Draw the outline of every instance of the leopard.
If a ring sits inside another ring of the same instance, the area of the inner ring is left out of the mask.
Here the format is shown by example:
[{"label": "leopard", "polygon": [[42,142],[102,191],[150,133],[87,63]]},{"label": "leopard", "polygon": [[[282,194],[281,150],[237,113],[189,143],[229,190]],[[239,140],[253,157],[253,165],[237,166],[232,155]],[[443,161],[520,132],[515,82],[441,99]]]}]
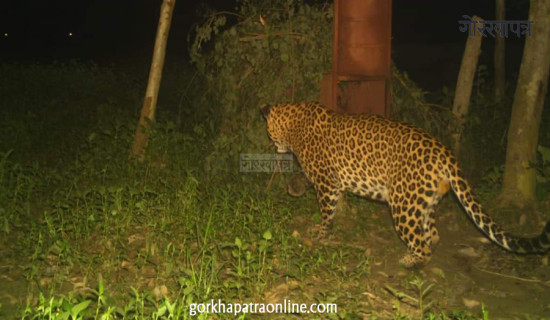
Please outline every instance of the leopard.
[{"label": "leopard", "polygon": [[538,237],[517,237],[505,231],[487,214],[478,200],[452,152],[439,141],[418,127],[373,114],[345,114],[336,112],[317,102],[265,104],[260,109],[267,122],[268,135],[279,153],[294,153],[305,175],[315,189],[321,213],[321,222],[313,227],[317,240],[325,238],[340,199],[345,192],[350,192],[359,196],[385,202],[389,205],[394,229],[407,248],[407,252],[398,262],[406,268],[422,267],[430,261],[433,250],[440,238],[435,223],[435,212],[442,197],[452,190],[468,217],[479,230],[494,243],[510,252],[521,254],[533,253],[542,254],[550,250],[550,220]]}]

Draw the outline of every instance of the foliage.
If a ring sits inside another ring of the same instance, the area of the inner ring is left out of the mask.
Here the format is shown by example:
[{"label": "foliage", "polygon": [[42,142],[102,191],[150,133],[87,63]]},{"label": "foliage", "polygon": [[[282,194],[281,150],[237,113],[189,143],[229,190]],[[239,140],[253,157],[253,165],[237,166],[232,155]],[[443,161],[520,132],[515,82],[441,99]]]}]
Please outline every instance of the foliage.
[{"label": "foliage", "polygon": [[416,292],[416,297],[411,296],[404,292],[398,290],[389,285],[386,285],[385,288],[395,297],[400,300],[408,300],[409,303],[416,305],[422,318],[425,314],[433,305],[433,300],[426,303],[425,301],[426,297],[430,292],[435,283],[432,283],[426,286],[424,281],[420,277],[416,276],[408,281],[409,286]]},{"label": "foliage", "polygon": [[[497,103],[494,98],[493,84],[486,66],[480,65],[476,72],[469,109],[461,139],[461,152],[459,161],[465,173],[474,172],[488,172],[483,179],[493,187],[499,180],[499,168],[505,159],[506,134],[510,118],[512,97],[513,90],[505,90],[508,94],[504,96],[501,102]],[[451,109],[454,97],[454,90],[445,86],[440,91],[430,95],[430,99],[440,106],[444,106],[447,110],[447,115],[439,122],[446,127],[447,137],[436,136],[449,145],[448,135],[452,129],[452,118]],[[478,174],[470,176],[472,183],[476,183],[475,179],[483,178]]]},{"label": "foliage", "polygon": [[[180,108],[190,119],[182,128],[162,115],[154,127],[145,165],[128,162],[127,156],[135,128],[135,112],[140,105],[130,98],[140,90],[130,86],[125,93],[105,89],[103,97],[81,101],[78,93],[62,94],[64,86],[79,86],[78,81],[69,79],[72,71],[77,79],[90,73],[87,65],[35,65],[36,78],[20,79],[21,87],[14,87],[1,106],[14,109],[0,120],[8,126],[28,130],[31,134],[9,136],[14,140],[0,146],[0,244],[2,265],[15,264],[22,269],[17,277],[7,270],[0,289],[0,297],[27,297],[27,304],[0,308],[0,316],[14,318],[19,311],[22,319],[189,319],[189,304],[212,298],[233,299],[237,297],[248,298],[258,295],[273,283],[276,255],[281,264],[290,265],[289,235],[281,228],[290,214],[286,209],[274,210],[272,202],[249,191],[215,185],[209,186],[198,180],[209,137],[209,128],[200,122],[204,116],[189,114],[187,101]],[[118,76],[108,69],[96,68],[98,82],[89,82],[91,93],[107,84],[115,86]],[[48,122],[57,125],[40,129],[41,120],[27,115],[43,108]],[[56,78],[58,83],[44,92],[32,79]],[[30,66],[3,65],[4,69],[20,75]],[[53,136],[56,148],[37,148]],[[29,86],[35,87],[35,96],[27,97],[24,93]],[[239,247],[233,241],[241,238],[240,254],[232,255]],[[285,256],[280,255],[282,239],[285,239]]]},{"label": "foliage", "polygon": [[332,7],[328,5],[310,5],[300,1],[289,0],[279,1],[241,0],[235,13],[219,12],[211,13],[204,18],[204,22],[196,27],[196,35],[192,41],[191,59],[204,79],[209,95],[213,97],[214,109],[220,120],[218,138],[214,143],[215,151],[207,160],[207,168],[215,171],[223,167],[211,165],[213,160],[219,161],[236,160],[239,153],[248,150],[258,151],[268,145],[264,124],[261,120],[258,109],[261,104],[288,101],[316,100],[319,92],[318,84],[324,72],[330,68],[332,37]]},{"label": "foliage", "polygon": [[477,156],[473,159],[460,159],[469,161],[471,166],[474,159],[484,159],[485,167],[482,171],[488,170],[486,168],[497,167],[501,165],[505,160],[507,132],[510,121],[512,98],[511,90],[509,90],[510,94],[504,96],[501,102],[496,102],[494,98],[493,85],[491,78],[486,66],[480,65],[477,71],[472,93],[471,104],[462,139],[462,143]]},{"label": "foliage", "polygon": [[498,187],[502,184],[502,180],[504,171],[504,165],[498,165],[500,166],[495,166],[486,171],[484,175],[482,177],[482,181],[486,186],[496,188],[494,187]]},{"label": "foliage", "polygon": [[547,195],[550,190],[550,148],[540,145],[539,145],[537,149],[537,161],[533,165],[537,172],[537,178],[536,195],[538,199],[543,199]]},{"label": "foliage", "polygon": [[415,125],[422,128],[442,141],[450,147],[450,137],[449,126],[452,120],[452,116],[450,104],[446,103],[441,105],[428,103],[425,97],[427,93],[409,78],[407,74],[400,72],[394,64],[392,67],[391,100],[391,118]]},{"label": "foliage", "polygon": [[[0,97],[0,137],[0,150],[14,149],[12,157],[19,160],[32,161],[38,159],[37,155],[41,155],[42,160],[57,162],[60,157],[71,157],[75,155],[67,152],[84,133],[96,124],[110,122],[113,118],[113,113],[130,112],[134,110],[126,106],[133,106],[137,109],[140,99],[140,91],[134,84],[134,78],[126,74],[93,64],[71,61],[64,63],[40,64],[14,64],[0,63]],[[65,125],[60,129],[59,124]]]}]

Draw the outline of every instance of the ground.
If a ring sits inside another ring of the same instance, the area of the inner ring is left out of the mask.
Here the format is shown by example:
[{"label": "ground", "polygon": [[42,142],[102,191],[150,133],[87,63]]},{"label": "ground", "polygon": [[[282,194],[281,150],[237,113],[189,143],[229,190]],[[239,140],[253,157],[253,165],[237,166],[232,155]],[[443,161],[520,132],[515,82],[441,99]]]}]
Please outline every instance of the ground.
[{"label": "ground", "polygon": [[[207,246],[219,248],[218,264],[212,264],[208,257],[212,252],[201,249],[201,241],[181,235],[173,236],[182,227],[175,219],[171,227],[164,227],[167,238],[156,230],[151,221],[144,217],[141,224],[129,222],[119,234],[94,231],[80,246],[73,242],[65,247],[79,248],[79,252],[71,252],[64,247],[63,240],[71,241],[70,230],[63,231],[60,238],[45,251],[36,250],[37,260],[17,254],[17,242],[4,237],[0,243],[0,265],[2,269],[0,294],[3,316],[19,312],[27,303],[41,305],[39,291],[48,296],[68,295],[97,299],[97,281],[102,279],[113,300],[127,301],[129,292],[143,292],[142,300],[161,301],[164,295],[173,300],[201,286],[196,272],[208,274],[210,292],[205,298],[272,303],[279,303],[285,299],[300,303],[337,302],[341,318],[420,318],[421,314],[459,319],[480,318],[485,311],[493,318],[513,318],[526,319],[541,318],[550,314],[550,278],[547,255],[519,256],[505,252],[485,239],[466,218],[452,197],[445,198],[439,211],[438,225],[441,240],[430,263],[421,269],[411,271],[399,266],[398,261],[406,249],[393,231],[387,205],[349,195],[345,196],[328,239],[319,243],[308,238],[308,230],[319,217],[314,191],[310,190],[300,198],[292,197],[274,187],[270,192],[275,195],[269,208],[274,218],[287,217],[265,225],[271,231],[263,234],[263,239],[247,238],[241,230],[238,243],[214,240]],[[263,210],[256,200],[246,197],[246,202],[229,204],[235,210],[250,209],[258,214]],[[232,233],[231,229],[219,229],[226,221],[214,222],[211,236]],[[255,220],[247,214],[245,220],[263,224],[264,220]],[[541,210],[547,211],[549,205],[541,204]],[[19,231],[15,229],[11,235],[15,238]],[[219,214],[225,214],[226,209],[221,208]]]},{"label": "ground", "polygon": [[[508,253],[489,242],[467,219],[454,199],[447,199],[438,213],[439,217],[437,224],[440,231],[441,240],[430,263],[422,269],[415,271],[409,271],[399,266],[397,262],[405,251],[405,247],[400,241],[391,227],[391,221],[386,204],[360,204],[368,201],[351,196],[347,196],[353,203],[346,202],[335,219],[331,238],[319,245],[334,248],[347,248],[352,251],[364,251],[372,258],[370,273],[363,278],[366,291],[357,293],[363,296],[361,303],[373,309],[369,312],[382,318],[395,314],[396,293],[404,293],[418,300],[418,293],[414,284],[414,278],[421,278],[424,288],[433,284],[424,301],[432,301],[434,307],[450,310],[465,309],[480,313],[482,307],[496,318],[535,318],[547,316],[550,312],[550,274],[548,274],[548,255],[521,256]],[[406,314],[419,312],[417,302],[404,298],[401,304],[402,312]],[[312,223],[311,219],[296,217],[293,223],[301,235],[305,233],[304,227]],[[353,258],[349,260],[348,268],[353,268]]]}]

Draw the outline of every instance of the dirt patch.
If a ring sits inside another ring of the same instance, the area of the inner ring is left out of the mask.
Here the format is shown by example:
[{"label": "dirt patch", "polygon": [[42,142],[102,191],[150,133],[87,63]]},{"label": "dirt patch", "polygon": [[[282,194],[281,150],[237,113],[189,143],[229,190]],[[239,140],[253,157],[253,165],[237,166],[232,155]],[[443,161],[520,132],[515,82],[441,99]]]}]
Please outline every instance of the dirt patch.
[{"label": "dirt patch", "polygon": [[[406,270],[398,264],[399,259],[405,254],[406,248],[393,230],[387,206],[382,204],[378,205],[364,200],[365,204],[352,200],[353,204],[345,203],[336,217],[329,238],[321,243],[313,242],[313,248],[320,246],[327,246],[336,248],[345,246],[365,250],[372,259],[370,274],[360,280],[371,289],[367,292],[361,292],[362,302],[370,306],[369,314],[382,317],[399,312],[414,316],[419,316],[418,291],[414,281],[419,278],[424,288],[434,284],[424,298],[426,302],[431,302],[430,310],[467,310],[475,315],[481,315],[483,309],[488,311],[491,318],[538,318],[550,315],[550,275],[548,263],[548,255],[517,255],[504,251],[486,239],[467,219],[458,206],[451,201],[446,201],[446,207],[438,211],[439,217],[437,224],[441,238],[430,263],[422,269],[414,270]],[[294,226],[299,229],[306,229],[313,225],[313,218],[295,217]],[[414,299],[399,298],[390,289],[409,296]],[[338,279],[324,279],[333,285]]]}]

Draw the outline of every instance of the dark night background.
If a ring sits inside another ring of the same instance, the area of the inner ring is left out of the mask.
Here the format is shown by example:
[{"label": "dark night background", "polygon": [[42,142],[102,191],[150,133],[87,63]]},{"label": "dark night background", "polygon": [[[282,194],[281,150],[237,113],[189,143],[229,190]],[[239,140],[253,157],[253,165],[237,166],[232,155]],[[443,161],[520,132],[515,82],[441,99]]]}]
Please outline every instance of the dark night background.
[{"label": "dark night background", "polygon": [[[147,68],[153,45],[161,1],[139,0],[92,0],[70,1],[65,0],[45,1],[3,1],[0,8],[1,57],[10,61],[83,59],[102,63],[143,62],[143,68]],[[437,0],[393,0],[393,60],[400,69],[410,74],[411,78],[428,90],[437,90],[442,85],[452,85],[457,73],[467,34],[458,31],[458,21],[464,15],[478,15],[487,20],[494,19],[494,0],[443,1]],[[179,1],[176,4],[168,46],[168,60],[187,61],[187,38],[202,8],[207,7],[232,11],[236,4],[235,0],[215,1]],[[507,42],[507,55],[508,75],[512,77],[518,71],[524,39],[515,39],[512,35]],[[507,19],[527,20],[528,1],[507,2]],[[493,39],[485,38],[480,64],[491,65]]]}]

